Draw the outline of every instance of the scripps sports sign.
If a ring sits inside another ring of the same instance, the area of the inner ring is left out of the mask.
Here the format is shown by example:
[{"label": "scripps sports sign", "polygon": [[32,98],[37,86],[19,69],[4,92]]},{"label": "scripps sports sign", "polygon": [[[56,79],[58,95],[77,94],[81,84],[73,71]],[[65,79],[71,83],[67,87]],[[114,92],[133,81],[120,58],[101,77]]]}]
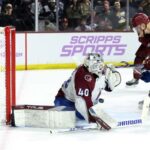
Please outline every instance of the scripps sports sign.
[{"label": "scripps sports sign", "polygon": [[122,36],[118,34],[119,35],[100,35],[96,35],[92,34],[94,35],[86,35],[88,36],[82,35],[75,35],[70,37],[70,39],[67,44],[63,45],[61,51],[60,56],[64,57],[73,56],[80,53],[81,55],[85,55],[90,52],[94,52],[99,53],[106,56],[111,56],[115,55],[117,56],[124,55],[126,51],[127,47],[127,43],[122,40]]},{"label": "scripps sports sign", "polygon": [[88,53],[92,52],[95,53],[99,53],[103,55],[106,62],[119,62],[123,60],[126,61],[133,61],[135,57],[135,53],[137,50],[139,46],[137,35],[132,32],[105,32],[107,33],[102,32],[98,33],[90,32],[88,33],[27,33],[26,37],[23,32],[23,34],[17,34],[17,45],[16,43],[17,52],[21,52],[22,56],[17,58],[17,64],[22,64],[24,63],[28,65],[29,64],[62,64],[75,63],[79,63],[83,61],[83,56],[84,56]]}]

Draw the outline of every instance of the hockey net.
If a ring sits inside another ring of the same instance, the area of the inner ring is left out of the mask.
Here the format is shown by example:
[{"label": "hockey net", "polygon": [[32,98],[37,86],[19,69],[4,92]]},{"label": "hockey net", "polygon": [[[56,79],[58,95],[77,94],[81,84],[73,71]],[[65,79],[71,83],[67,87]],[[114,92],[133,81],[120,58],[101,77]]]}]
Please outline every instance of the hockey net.
[{"label": "hockey net", "polygon": [[8,27],[0,27],[0,125],[6,124],[10,124],[11,118],[11,109],[16,103],[16,97],[15,93],[16,89],[16,74],[15,76],[16,65],[15,54],[16,56],[15,45],[15,39],[16,41],[15,35],[16,31],[15,28],[7,26]]}]

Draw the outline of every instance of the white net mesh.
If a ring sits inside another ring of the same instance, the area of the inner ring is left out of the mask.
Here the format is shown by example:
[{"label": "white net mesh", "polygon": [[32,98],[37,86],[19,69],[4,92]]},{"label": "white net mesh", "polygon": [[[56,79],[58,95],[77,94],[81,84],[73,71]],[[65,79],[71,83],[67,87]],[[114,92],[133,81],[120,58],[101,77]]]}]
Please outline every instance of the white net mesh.
[{"label": "white net mesh", "polygon": [[5,72],[5,63],[6,65],[5,60],[5,35],[4,28],[0,28],[0,124],[4,124],[6,121],[6,86],[5,81],[6,83]]}]

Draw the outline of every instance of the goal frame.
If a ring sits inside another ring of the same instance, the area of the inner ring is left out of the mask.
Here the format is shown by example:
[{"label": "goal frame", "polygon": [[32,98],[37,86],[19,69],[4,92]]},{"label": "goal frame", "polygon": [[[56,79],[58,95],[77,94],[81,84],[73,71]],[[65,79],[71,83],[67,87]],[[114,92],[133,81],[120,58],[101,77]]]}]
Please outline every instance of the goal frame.
[{"label": "goal frame", "polygon": [[16,31],[15,27],[7,26],[5,27],[1,27],[3,28],[5,44],[4,54],[3,56],[5,60],[5,67],[4,65],[5,80],[5,98],[1,100],[6,102],[4,102],[5,108],[5,121],[6,125],[9,125],[11,122],[11,120],[12,106],[15,106],[16,104]]}]

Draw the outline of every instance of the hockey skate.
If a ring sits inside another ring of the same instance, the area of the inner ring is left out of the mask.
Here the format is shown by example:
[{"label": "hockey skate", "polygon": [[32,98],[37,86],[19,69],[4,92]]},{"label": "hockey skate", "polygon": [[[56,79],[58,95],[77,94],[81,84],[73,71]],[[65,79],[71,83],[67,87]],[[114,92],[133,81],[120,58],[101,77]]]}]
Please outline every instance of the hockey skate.
[{"label": "hockey skate", "polygon": [[140,101],[139,100],[138,107],[138,108],[142,110],[143,108],[144,100]]},{"label": "hockey skate", "polygon": [[[138,107],[139,109],[143,109],[144,101],[144,100],[140,101],[139,100]],[[149,90],[148,96],[150,99],[150,92]],[[150,103],[148,107],[149,107],[149,111],[150,109]]]},{"label": "hockey skate", "polygon": [[[139,100],[138,107],[138,108],[142,110],[143,108],[144,100],[140,101]],[[150,109],[150,103],[148,107],[149,107],[149,111]]]},{"label": "hockey skate", "polygon": [[138,84],[139,82],[139,80],[137,79],[132,78],[134,79],[131,80],[126,82],[126,85],[129,86],[134,86]]}]

